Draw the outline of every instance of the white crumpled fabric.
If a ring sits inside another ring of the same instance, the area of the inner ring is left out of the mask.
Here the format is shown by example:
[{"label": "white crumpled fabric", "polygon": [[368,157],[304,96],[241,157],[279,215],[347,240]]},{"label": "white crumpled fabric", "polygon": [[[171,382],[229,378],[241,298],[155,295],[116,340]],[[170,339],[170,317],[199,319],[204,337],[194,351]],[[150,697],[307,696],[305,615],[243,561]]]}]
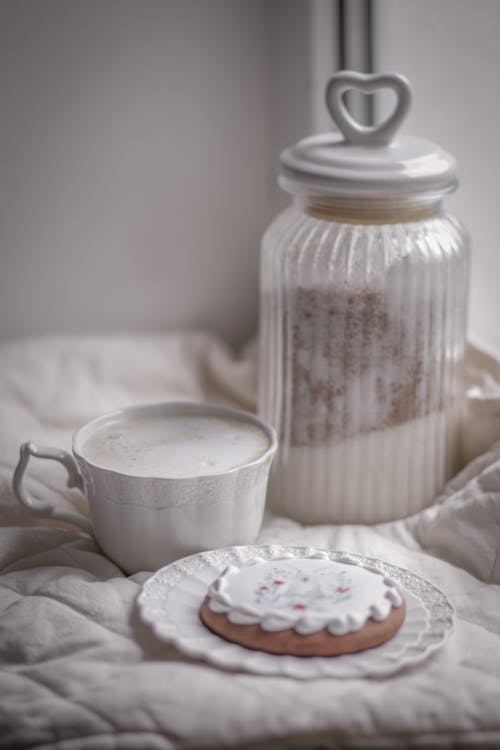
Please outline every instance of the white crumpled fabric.
[{"label": "white crumpled fabric", "polygon": [[[72,431],[97,414],[133,403],[185,398],[233,403],[252,410],[255,405],[255,348],[251,346],[237,358],[216,338],[199,333],[158,336],[46,338],[0,345],[0,747],[9,750],[169,750],[175,748],[363,748],[500,747],[500,382],[498,360],[471,346],[468,351],[468,409],[464,449],[471,461],[449,485],[435,504],[410,519],[373,526],[303,526],[284,518],[267,517],[258,541],[264,543],[296,543],[347,550],[385,559],[423,576],[442,589],[457,610],[457,624],[445,647],[421,665],[385,679],[326,679],[306,681],[228,672],[184,657],[156,639],[138,617],[135,600],[148,572],[128,577],[102,555],[90,537],[39,518],[35,523],[15,502],[10,485],[20,443],[28,439],[69,449]],[[50,461],[30,465],[30,487],[35,495],[85,514],[85,502],[77,491],[64,489],[64,471]]]}]

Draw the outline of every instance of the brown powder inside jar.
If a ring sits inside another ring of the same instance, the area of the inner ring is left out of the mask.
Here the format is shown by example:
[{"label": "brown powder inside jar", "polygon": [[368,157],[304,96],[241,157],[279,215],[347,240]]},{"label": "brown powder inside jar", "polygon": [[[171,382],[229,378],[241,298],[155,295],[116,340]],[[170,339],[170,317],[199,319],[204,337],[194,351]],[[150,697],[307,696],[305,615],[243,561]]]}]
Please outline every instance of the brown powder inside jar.
[{"label": "brown powder inside jar", "polygon": [[[356,291],[339,288],[332,290],[299,286],[290,294],[289,320],[291,343],[290,375],[291,399],[290,442],[296,445],[318,445],[393,426],[421,417],[442,408],[442,398],[437,400],[439,389],[435,373],[428,368],[424,372],[424,363],[433,361],[423,349],[422,325],[415,321],[409,322],[390,314],[386,297],[372,288]],[[436,327],[431,325],[425,347],[435,352]]]}]

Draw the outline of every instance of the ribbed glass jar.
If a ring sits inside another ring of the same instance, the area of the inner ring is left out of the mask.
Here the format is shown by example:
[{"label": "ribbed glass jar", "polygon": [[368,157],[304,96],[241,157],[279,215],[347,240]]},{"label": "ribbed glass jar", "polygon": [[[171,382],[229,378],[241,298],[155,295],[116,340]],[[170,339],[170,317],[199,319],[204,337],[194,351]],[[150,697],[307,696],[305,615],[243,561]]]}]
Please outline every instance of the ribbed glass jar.
[{"label": "ribbed glass jar", "polygon": [[469,256],[467,235],[457,220],[443,212],[439,201],[390,203],[365,201],[353,206],[299,196],[271,225],[263,237],[261,263],[261,292],[259,414],[276,428],[280,446],[271,474],[269,498],[272,509],[305,523],[374,523],[406,516],[428,505],[460,465],[460,432],[463,398],[461,379],[464,353]]}]

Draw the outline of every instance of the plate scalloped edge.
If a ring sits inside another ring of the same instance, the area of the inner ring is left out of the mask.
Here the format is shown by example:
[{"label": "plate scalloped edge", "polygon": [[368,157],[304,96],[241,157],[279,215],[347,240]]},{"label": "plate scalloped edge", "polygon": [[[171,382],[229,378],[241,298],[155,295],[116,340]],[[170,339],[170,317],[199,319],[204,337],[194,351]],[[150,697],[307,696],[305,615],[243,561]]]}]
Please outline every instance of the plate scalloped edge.
[{"label": "plate scalloped edge", "polygon": [[[255,674],[288,676],[300,679],[312,679],[320,677],[381,677],[388,676],[424,661],[441,647],[452,630],[454,621],[454,609],[444,594],[430,582],[411,572],[386,561],[349,552],[310,546],[285,545],[279,544],[229,547],[197,553],[169,564],[152,575],[144,584],[137,600],[140,616],[152,629],[158,638],[171,644],[180,652],[192,658],[199,658],[224,669],[248,671]],[[226,641],[206,628],[199,618],[198,611],[208,586],[229,563],[240,564],[257,555],[270,560],[285,554],[300,556],[318,551],[326,552],[332,561],[346,556],[363,565],[373,566],[393,578],[403,590],[407,603],[407,617],[399,632],[390,640],[378,647],[354,654],[334,657],[303,657],[274,655],[256,651]]]}]

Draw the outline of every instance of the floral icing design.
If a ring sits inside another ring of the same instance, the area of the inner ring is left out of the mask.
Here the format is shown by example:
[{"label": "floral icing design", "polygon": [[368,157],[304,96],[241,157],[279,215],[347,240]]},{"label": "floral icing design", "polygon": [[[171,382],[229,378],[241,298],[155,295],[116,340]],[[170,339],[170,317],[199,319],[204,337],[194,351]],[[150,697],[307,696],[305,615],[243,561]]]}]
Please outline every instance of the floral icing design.
[{"label": "floral icing design", "polygon": [[254,591],[254,604],[281,609],[313,609],[317,611],[326,611],[341,601],[346,601],[352,598],[351,587],[351,580],[345,571],[333,573],[331,565],[316,570],[314,576],[296,568],[289,570],[281,568],[273,568],[265,573],[264,578],[259,581]]},{"label": "floral icing design", "polygon": [[361,629],[370,617],[377,621],[386,620],[392,608],[401,606],[402,600],[395,583],[377,569],[361,565],[348,557],[333,561],[324,552],[317,552],[303,558],[288,556],[275,560],[267,561],[257,558],[240,567],[230,566],[210,585],[208,592],[208,604],[212,611],[226,613],[229,620],[236,624],[259,624],[262,629],[273,632],[292,628],[301,634],[307,635],[326,628],[332,634],[341,635]]}]

